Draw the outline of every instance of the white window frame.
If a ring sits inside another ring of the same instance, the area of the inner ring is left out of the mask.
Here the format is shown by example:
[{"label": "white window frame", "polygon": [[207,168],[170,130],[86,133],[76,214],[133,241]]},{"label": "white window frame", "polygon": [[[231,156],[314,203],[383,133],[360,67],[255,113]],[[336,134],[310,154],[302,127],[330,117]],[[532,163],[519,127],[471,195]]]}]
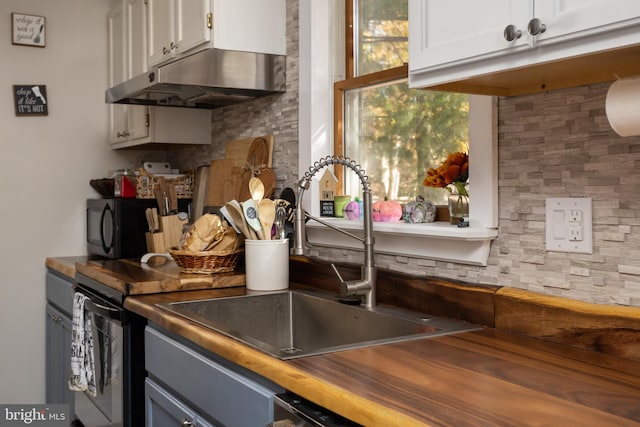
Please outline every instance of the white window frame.
[{"label": "white window frame", "polygon": [[[470,95],[469,147],[470,165],[470,227],[461,228],[442,222],[418,224],[374,222],[375,252],[379,253],[487,266],[491,241],[497,237],[498,217],[497,136],[495,131],[497,116],[496,99],[492,97]],[[341,70],[337,70],[331,45],[336,42],[331,36],[332,30],[344,24],[332,3],[344,4],[339,0],[323,1],[299,0],[299,177],[303,176],[314,162],[323,157],[333,154],[333,82],[342,79]],[[362,244],[355,240],[311,220],[307,225],[307,234],[310,245],[317,246],[362,250]],[[302,204],[312,215],[319,216],[319,197],[316,179],[306,193]],[[339,227],[357,234],[362,228],[362,222],[336,218],[323,218]]]}]

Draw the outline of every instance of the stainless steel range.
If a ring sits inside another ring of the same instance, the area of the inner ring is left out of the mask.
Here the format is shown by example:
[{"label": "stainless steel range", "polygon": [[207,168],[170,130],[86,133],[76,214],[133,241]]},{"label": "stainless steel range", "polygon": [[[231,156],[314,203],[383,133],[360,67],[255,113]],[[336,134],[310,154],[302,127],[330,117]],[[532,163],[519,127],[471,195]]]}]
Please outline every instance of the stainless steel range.
[{"label": "stainless steel range", "polygon": [[144,327],[146,320],[124,309],[123,305],[126,295],[82,274],[76,274],[75,292],[80,292],[89,297],[85,304],[86,314],[92,317],[93,353],[95,369],[96,396],[92,396],[87,392],[74,392],[75,411],[79,421],[73,426],[98,427],[109,426],[138,427],[144,425]]}]

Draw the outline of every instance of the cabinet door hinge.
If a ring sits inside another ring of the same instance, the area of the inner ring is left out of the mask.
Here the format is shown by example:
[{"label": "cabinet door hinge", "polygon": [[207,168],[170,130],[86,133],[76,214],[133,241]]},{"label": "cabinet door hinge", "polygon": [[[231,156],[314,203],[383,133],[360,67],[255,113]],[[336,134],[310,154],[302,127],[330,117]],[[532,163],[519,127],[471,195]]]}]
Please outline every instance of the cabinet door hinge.
[{"label": "cabinet door hinge", "polygon": [[208,13],[207,18],[207,25],[209,29],[211,29],[213,25],[213,17],[212,13]]},{"label": "cabinet door hinge", "polygon": [[148,112],[146,115],[145,113],[145,127],[149,127],[150,125],[150,116]]}]

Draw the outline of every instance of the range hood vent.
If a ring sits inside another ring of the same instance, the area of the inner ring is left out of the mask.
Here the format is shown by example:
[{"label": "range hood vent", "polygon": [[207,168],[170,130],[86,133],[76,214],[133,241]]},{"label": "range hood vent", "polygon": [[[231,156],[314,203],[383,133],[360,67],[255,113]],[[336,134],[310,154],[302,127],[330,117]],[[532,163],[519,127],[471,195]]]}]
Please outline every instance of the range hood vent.
[{"label": "range hood vent", "polygon": [[276,55],[214,49],[208,49],[153,69],[106,90],[105,97],[107,103],[115,103],[144,105],[211,109],[231,105],[271,94],[285,92],[286,76],[285,67],[286,63],[284,55]]}]

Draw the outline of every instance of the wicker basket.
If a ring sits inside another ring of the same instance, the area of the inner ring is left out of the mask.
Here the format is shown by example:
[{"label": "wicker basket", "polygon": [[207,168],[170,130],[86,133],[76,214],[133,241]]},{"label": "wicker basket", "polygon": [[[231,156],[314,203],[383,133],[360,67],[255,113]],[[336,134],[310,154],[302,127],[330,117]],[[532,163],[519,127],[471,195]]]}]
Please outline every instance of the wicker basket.
[{"label": "wicker basket", "polygon": [[[155,199],[155,189],[158,185],[160,181],[158,177],[144,169],[137,169],[137,179],[136,198],[141,199]],[[164,182],[175,185],[176,191],[176,195],[178,199],[187,199],[192,198],[194,185],[194,175],[193,171],[191,171],[175,178],[166,178]]]},{"label": "wicker basket", "polygon": [[183,273],[209,274],[229,272],[234,271],[240,257],[244,251],[244,249],[225,251],[217,251],[195,252],[174,249],[169,251],[170,254],[180,268]]}]

